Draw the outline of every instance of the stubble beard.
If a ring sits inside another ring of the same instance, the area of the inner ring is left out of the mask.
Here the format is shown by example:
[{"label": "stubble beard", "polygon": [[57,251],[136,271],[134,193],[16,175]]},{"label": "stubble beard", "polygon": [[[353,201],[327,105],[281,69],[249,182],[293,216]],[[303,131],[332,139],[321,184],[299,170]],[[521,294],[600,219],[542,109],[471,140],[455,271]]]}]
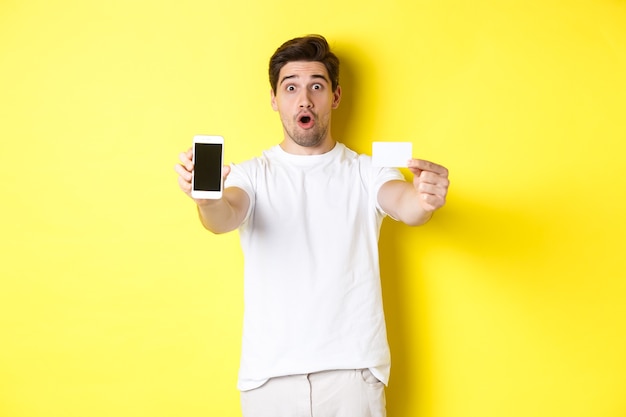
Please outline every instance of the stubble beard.
[{"label": "stubble beard", "polygon": [[304,147],[314,147],[323,143],[326,136],[327,130],[321,131],[318,128],[313,130],[303,131],[299,131],[295,130],[289,134],[290,138],[298,145]]},{"label": "stubble beard", "polygon": [[291,129],[286,129],[288,135],[293,142],[302,147],[314,147],[323,143],[328,134],[328,125],[319,123],[319,120],[316,120],[316,124],[310,129],[303,129],[298,126],[297,122],[293,125]]}]

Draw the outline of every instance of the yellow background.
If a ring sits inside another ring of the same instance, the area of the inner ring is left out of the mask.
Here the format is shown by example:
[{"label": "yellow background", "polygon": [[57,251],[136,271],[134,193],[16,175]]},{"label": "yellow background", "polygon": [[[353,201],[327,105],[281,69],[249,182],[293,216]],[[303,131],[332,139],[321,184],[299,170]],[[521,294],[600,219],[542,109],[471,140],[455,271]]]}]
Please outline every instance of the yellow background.
[{"label": "yellow background", "polygon": [[242,161],[281,140],[279,117],[270,108],[266,61],[283,40],[309,33],[324,33],[342,60],[343,102],[335,114],[334,137],[361,152],[369,152],[372,140],[412,140],[416,156],[436,161],[450,168],[452,185],[447,206],[425,227],[414,230],[386,220],[381,237],[384,294],[393,362],[388,401],[389,417],[621,417],[626,415],[626,174],[624,170],[626,130],[626,2],[622,0],[572,1],[540,0],[522,1],[280,1],[71,1],[2,0],[0,7],[0,252],[0,417],[91,417],[238,416],[236,382],[242,309],[242,262],[237,233],[215,237],[201,228],[191,201],[178,190],[173,166],[196,132],[225,135],[227,161]]}]

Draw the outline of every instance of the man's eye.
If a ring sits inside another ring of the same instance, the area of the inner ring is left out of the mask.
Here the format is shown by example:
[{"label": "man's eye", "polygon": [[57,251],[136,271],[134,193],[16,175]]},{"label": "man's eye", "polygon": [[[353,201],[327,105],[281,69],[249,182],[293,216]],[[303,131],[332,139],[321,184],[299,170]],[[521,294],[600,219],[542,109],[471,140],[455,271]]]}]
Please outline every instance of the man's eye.
[{"label": "man's eye", "polygon": [[322,85],[320,84],[314,84],[312,87],[313,90],[320,90],[322,89]]},{"label": "man's eye", "polygon": [[287,86],[286,90],[289,91],[295,91],[295,87],[296,86],[290,85],[288,86]]}]

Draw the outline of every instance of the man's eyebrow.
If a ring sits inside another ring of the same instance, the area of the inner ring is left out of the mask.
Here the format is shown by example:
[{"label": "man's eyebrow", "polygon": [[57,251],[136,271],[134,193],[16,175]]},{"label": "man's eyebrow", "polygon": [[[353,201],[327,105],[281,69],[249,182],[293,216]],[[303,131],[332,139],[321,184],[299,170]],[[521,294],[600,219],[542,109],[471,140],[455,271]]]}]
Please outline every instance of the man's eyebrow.
[{"label": "man's eyebrow", "polygon": [[[281,85],[286,81],[290,79],[300,78],[300,76],[295,74],[291,75],[287,75],[283,77],[280,81],[279,85]],[[310,76],[313,79],[322,79],[326,81],[326,82],[330,82],[328,78],[325,75],[321,74],[314,74]]]},{"label": "man's eyebrow", "polygon": [[318,79],[322,79],[326,81],[326,82],[330,82],[328,78],[328,77],[324,76],[326,75],[320,74],[315,74],[311,76],[311,78]]},{"label": "man's eyebrow", "polygon": [[279,84],[282,85],[285,81],[291,79],[299,77],[296,75],[288,75],[286,76],[285,76],[281,79]]}]

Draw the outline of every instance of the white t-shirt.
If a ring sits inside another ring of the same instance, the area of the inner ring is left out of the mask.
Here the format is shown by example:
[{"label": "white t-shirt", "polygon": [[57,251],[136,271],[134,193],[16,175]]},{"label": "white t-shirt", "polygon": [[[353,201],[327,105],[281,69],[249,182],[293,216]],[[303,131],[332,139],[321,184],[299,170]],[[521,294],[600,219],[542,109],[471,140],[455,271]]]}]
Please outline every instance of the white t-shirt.
[{"label": "white t-shirt", "polygon": [[387,181],[405,179],[397,169],[371,167],[371,157],[358,154],[339,143],[327,154],[307,156],[288,154],[278,145],[264,152],[262,156],[233,166],[225,187],[240,187],[250,196],[250,208],[239,230],[244,257],[244,320],[238,388],[243,391],[256,388],[272,377],[309,373],[327,370],[370,368],[377,377],[387,385],[390,368],[390,357],[383,310],[379,268],[378,239],[381,224],[385,214],[377,203],[378,189]]}]

